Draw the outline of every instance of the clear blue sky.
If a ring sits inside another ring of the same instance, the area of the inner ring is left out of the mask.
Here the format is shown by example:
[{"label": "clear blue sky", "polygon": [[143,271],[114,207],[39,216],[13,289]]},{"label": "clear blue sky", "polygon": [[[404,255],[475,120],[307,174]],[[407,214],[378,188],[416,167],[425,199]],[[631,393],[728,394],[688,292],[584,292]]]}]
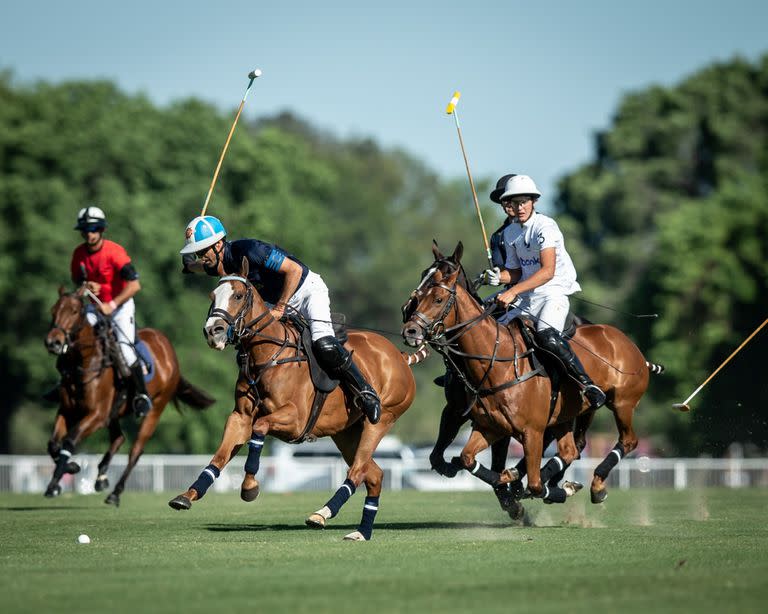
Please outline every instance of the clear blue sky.
[{"label": "clear blue sky", "polygon": [[688,0],[519,2],[390,0],[386,2],[343,1],[183,1],[26,0],[4,3],[0,25],[0,68],[11,69],[19,82],[108,77],[128,93],[144,92],[158,104],[195,95],[233,113],[246,89],[248,71],[259,66],[265,74],[253,86],[244,112],[251,118],[288,109],[339,137],[370,136],[386,147],[403,147],[445,177],[466,177],[454,121],[443,112],[454,89],[461,90],[460,121],[474,178],[495,177],[510,171],[531,174],[544,192],[543,203],[553,196],[555,180],[591,158],[593,132],[608,126],[622,94],[654,84],[670,85],[709,63],[739,55],[753,61],[768,50],[768,3],[764,0]]}]

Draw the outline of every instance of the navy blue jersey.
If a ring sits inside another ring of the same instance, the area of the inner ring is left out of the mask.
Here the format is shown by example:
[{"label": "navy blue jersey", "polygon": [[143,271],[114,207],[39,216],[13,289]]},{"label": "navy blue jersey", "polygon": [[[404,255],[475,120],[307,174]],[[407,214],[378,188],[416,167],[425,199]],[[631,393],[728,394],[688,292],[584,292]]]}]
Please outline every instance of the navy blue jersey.
[{"label": "navy blue jersey", "polygon": [[291,254],[276,245],[253,239],[242,239],[230,242],[225,240],[222,260],[225,273],[230,274],[239,274],[243,257],[247,258],[249,265],[248,279],[258,290],[264,300],[273,304],[278,301],[282,293],[285,279],[283,274],[277,272],[286,257],[301,266],[302,275],[297,288],[301,286],[309,271],[308,267]]}]

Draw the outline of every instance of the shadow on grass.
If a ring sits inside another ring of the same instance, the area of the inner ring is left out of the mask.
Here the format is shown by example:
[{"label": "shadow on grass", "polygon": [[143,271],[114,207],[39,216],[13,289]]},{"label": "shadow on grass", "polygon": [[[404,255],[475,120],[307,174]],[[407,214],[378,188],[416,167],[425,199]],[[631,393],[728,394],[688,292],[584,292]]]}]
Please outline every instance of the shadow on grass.
[{"label": "shadow on grass", "polygon": [[5,511],[25,512],[28,511],[54,511],[78,509],[92,509],[87,506],[82,506],[69,505],[65,506],[22,506],[0,507],[0,510]]},{"label": "shadow on grass", "polygon": [[[384,531],[388,530],[399,531],[434,529],[494,529],[517,528],[523,525],[511,523],[479,523],[457,522],[408,522],[375,524],[376,531]],[[216,532],[242,532],[275,531],[289,531],[304,530],[308,528],[303,524],[211,524],[204,526],[205,530]],[[354,530],[359,526],[355,524],[331,524],[326,528],[331,529],[347,529]]]}]

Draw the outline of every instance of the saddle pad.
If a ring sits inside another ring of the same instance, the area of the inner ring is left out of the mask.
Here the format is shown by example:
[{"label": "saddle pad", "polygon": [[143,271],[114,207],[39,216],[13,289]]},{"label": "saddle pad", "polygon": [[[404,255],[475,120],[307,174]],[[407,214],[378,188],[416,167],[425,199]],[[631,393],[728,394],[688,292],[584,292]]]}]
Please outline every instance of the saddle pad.
[{"label": "saddle pad", "polygon": [[145,371],[144,376],[145,384],[153,379],[156,370],[154,360],[149,348],[140,338],[135,344],[135,348],[140,359],[143,362]]}]

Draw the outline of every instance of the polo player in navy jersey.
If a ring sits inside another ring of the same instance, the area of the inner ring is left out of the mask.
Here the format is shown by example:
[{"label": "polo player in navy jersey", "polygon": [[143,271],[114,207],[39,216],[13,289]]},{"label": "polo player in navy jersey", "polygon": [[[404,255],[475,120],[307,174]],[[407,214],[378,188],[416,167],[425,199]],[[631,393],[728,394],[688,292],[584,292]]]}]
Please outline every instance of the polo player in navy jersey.
[{"label": "polo player in navy jersey", "polygon": [[377,394],[356,365],[352,356],[335,336],[331,321],[329,293],[324,281],[297,258],[277,245],[255,239],[225,240],[227,233],[221,221],[212,216],[195,217],[186,227],[186,246],[181,250],[184,273],[205,273],[214,277],[240,273],[242,258],[246,258],[249,264],[248,279],[256,287],[264,301],[270,305],[270,312],[276,320],[282,318],[287,307],[303,316],[310,324],[313,349],[323,368],[332,376],[339,379],[358,407],[373,425],[379,422],[382,405]]}]

